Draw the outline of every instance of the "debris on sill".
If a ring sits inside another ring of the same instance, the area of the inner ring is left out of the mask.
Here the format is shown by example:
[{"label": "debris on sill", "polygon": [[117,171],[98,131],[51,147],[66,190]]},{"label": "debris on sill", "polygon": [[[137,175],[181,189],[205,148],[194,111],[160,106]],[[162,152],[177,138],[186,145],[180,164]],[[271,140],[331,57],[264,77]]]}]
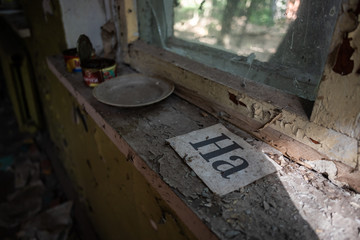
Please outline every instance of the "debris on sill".
[{"label": "debris on sill", "polygon": [[[186,173],[183,179],[175,180],[166,176],[164,180],[173,188],[182,190],[188,204],[198,215],[221,239],[247,239],[251,238],[264,239],[284,239],[288,238],[297,239],[325,239],[352,238],[359,236],[357,229],[359,221],[359,205],[360,195],[342,188],[333,184],[327,174],[321,173],[320,164],[309,169],[289,159],[280,152],[264,142],[258,140],[227,123],[222,122],[227,129],[241,137],[252,146],[282,167],[280,170],[223,196],[213,194],[210,190],[190,168],[185,169]],[[160,162],[160,169],[164,167]],[[184,183],[189,189],[183,187]],[[179,170],[178,166],[174,169]],[[164,170],[162,176],[165,176]]]},{"label": "debris on sill", "polygon": [[57,239],[68,239],[69,234],[72,223],[71,215],[70,215],[73,203],[70,201],[61,204],[53,207],[27,220],[22,226],[20,230],[17,235],[20,239],[31,239],[35,238],[40,240]]},{"label": "debris on sill", "polygon": [[0,239],[36,239],[40,240],[57,239],[68,239],[70,233],[72,229],[72,218],[71,216],[72,202],[66,200],[52,171],[51,164],[44,154],[41,153],[32,139],[23,140],[19,150],[14,153],[0,157],[0,179],[1,183],[0,192]]},{"label": "debris on sill", "polygon": [[333,161],[323,160],[319,160],[317,161],[306,161],[306,163],[310,165],[315,171],[320,173],[327,177],[332,182],[340,187],[344,187],[346,185],[336,180],[337,173],[337,169],[336,165]]}]

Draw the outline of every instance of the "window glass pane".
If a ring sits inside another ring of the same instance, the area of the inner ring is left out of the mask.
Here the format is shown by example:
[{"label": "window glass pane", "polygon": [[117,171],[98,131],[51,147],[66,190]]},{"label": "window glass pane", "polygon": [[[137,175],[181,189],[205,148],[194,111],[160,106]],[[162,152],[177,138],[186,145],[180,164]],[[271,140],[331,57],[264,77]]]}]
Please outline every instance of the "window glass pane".
[{"label": "window glass pane", "polygon": [[[263,83],[310,100],[314,100],[325,63],[329,46],[340,6],[341,1],[335,0],[322,1],[318,0],[172,0],[147,0],[141,4],[141,8],[151,10],[146,21],[144,15],[140,17],[140,32],[141,38],[169,50],[216,68],[238,75],[243,78],[242,87],[246,86],[246,81],[250,80]],[[141,30],[145,23],[153,30]]]},{"label": "window glass pane", "polygon": [[276,51],[289,28],[296,18],[300,0],[289,1],[283,0],[276,1],[272,0],[246,0],[242,1],[234,0],[213,0],[209,1],[199,0],[179,0],[174,10],[174,36],[186,40],[211,45],[215,47],[233,52],[239,55],[247,56],[253,54],[252,56],[261,61],[268,61]]}]

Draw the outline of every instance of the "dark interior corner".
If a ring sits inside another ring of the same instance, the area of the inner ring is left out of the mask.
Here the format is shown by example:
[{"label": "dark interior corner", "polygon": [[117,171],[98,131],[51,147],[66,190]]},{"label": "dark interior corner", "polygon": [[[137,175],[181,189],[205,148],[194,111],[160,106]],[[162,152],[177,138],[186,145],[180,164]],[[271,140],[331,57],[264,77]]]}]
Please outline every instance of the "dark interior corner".
[{"label": "dark interior corner", "polygon": [[307,117],[308,117],[309,120],[310,118],[313,110],[314,104],[315,102],[313,101],[301,98],[299,98],[301,104]]}]

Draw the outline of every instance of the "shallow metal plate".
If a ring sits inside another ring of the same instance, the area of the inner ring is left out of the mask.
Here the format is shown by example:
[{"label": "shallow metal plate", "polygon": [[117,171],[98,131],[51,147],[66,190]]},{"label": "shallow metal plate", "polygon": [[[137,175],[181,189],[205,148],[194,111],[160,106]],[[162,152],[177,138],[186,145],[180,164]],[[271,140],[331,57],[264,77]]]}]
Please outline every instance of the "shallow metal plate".
[{"label": "shallow metal plate", "polygon": [[125,75],[108,80],[102,83],[93,89],[93,96],[99,101],[106,104],[114,106],[123,107],[137,107],[149,105],[160,101],[166,98],[173,92],[174,88],[173,84],[164,80],[150,77],[139,74],[128,74],[130,75]]}]

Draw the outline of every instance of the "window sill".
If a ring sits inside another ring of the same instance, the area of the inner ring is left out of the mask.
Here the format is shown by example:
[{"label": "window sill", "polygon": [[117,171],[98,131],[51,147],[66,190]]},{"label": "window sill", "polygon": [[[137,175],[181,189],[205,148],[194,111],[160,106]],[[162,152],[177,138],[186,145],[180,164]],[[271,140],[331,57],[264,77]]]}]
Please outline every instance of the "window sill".
[{"label": "window sill", "polygon": [[[279,95],[280,94],[285,98],[290,99],[291,103],[296,105],[297,102],[313,102],[293,97],[292,95],[302,97],[306,99],[312,99],[316,98],[316,91],[319,77],[314,74],[306,73],[302,70],[296,69],[289,66],[272,63],[273,60],[265,63],[243,56],[239,56],[221,49],[215,49],[212,47],[189,42],[175,38],[168,38],[166,45],[170,51],[186,57],[189,59],[196,61],[228,73],[233,74],[234,84],[230,85],[233,88],[247,91],[247,89],[257,85],[260,87],[267,86],[266,91],[270,96],[273,94]],[[227,84],[227,80],[221,79],[223,83]],[[252,79],[252,81],[247,79]]]},{"label": "window sill", "polygon": [[[176,67],[181,69],[183,73],[177,76],[170,75],[166,77],[174,81],[177,85],[184,86],[187,82],[177,78],[189,78],[194,77],[200,78],[203,82],[190,89],[199,89],[197,94],[208,91],[205,84],[208,82],[214,82],[217,87],[225,86],[230,91],[235,93],[239,96],[244,95],[262,102],[270,104],[275,109],[284,109],[308,120],[309,117],[304,108],[302,99],[293,95],[285,93],[274,88],[258,83],[250,81],[247,81],[245,87],[241,86],[243,79],[217,69],[209,67],[168,51],[163,50],[147,44],[140,40],[138,40],[130,45],[129,60],[133,68],[155,75],[162,75],[158,70],[157,62],[156,60],[160,58],[164,60],[162,64],[172,64]],[[141,53],[154,56],[153,63],[155,69],[144,69],[144,62],[140,62],[137,58]],[[210,93],[217,99],[219,93]],[[167,68],[163,69],[163,72],[168,72],[172,70]],[[189,83],[188,89],[191,85]],[[191,76],[186,76],[187,74]]]},{"label": "window sill", "polygon": [[304,110],[303,103],[300,98],[282,92],[273,88],[249,81],[244,89],[239,83],[240,79],[232,75],[213,68],[208,67],[167,51],[147,44],[139,40],[130,45],[127,60],[130,65],[139,71],[151,76],[163,77],[174,82],[176,86],[176,94],[202,108],[217,117],[228,121],[278,149],[284,154],[300,163],[307,161],[314,161],[322,159],[341,162],[352,168],[357,166],[357,140],[322,126],[310,121]]},{"label": "window sill", "polygon": [[[309,189],[314,187],[306,183],[297,170],[290,173],[272,174],[235,192],[228,194],[221,198],[209,192],[200,179],[193,175],[189,168],[169,146],[165,145],[165,139],[183,134],[218,123],[218,119],[207,114],[191,104],[174,95],[159,103],[146,107],[130,109],[107,106],[97,101],[92,95],[92,89],[85,85],[80,74],[74,74],[66,72],[62,57],[56,56],[47,58],[49,68],[89,115],[106,134],[110,139],[159,194],[198,239],[215,239],[214,231],[219,238],[225,238],[226,234],[235,231],[229,220],[233,214],[240,217],[245,211],[250,222],[242,226],[245,235],[250,236],[254,234],[270,234],[264,231],[253,232],[253,226],[261,221],[260,227],[272,224],[286,233],[294,226],[303,227],[306,223],[296,209],[292,202],[299,202],[301,197],[296,191],[309,191],[309,197],[312,193]],[[264,151],[273,156],[282,156],[279,152],[265,144],[254,139],[249,135],[224,121],[221,121],[225,126],[238,135],[245,138],[260,151]],[[259,204],[255,204],[261,191],[266,195],[266,201],[274,202],[283,209],[282,213],[277,212],[282,220],[276,223],[273,222],[273,217],[266,212],[271,210],[264,211],[262,199]],[[323,186],[324,192],[332,192],[336,191],[333,185]],[[133,71],[123,65],[119,71],[122,75]],[[308,231],[304,231],[304,234],[313,234],[310,226]],[[307,207],[313,205],[313,199],[306,203]],[[312,227],[317,229],[316,222],[311,222]],[[290,169],[297,169],[299,166],[293,165]],[[282,229],[277,225],[282,224],[286,227]],[[247,201],[237,201],[241,198]],[[308,173],[312,171],[302,169]],[[293,218],[295,213],[298,218]],[[331,190],[325,190],[328,186]]]}]

